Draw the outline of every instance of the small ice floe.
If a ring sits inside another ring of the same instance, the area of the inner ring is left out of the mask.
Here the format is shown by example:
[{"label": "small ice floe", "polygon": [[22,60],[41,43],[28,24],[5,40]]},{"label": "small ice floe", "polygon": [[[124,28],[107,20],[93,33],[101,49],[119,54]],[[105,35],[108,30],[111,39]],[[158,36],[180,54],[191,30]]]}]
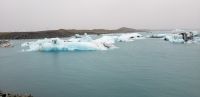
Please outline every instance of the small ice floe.
[{"label": "small ice floe", "polygon": [[176,34],[169,34],[165,36],[164,40],[174,43],[184,43],[185,42],[182,37],[182,35]]},{"label": "small ice floe", "polygon": [[79,41],[73,41],[65,40],[58,38],[53,38],[47,39],[47,38],[31,42],[26,42],[21,45],[22,47],[26,47],[27,48],[22,51],[84,51],[101,50],[106,50],[111,49],[116,47],[113,43],[112,41],[108,40],[102,38],[94,40],[90,40],[88,41],[87,39],[90,39],[88,35],[87,38],[86,40],[83,39],[82,39]]},{"label": "small ice floe", "polygon": [[150,35],[149,38],[163,38],[168,34],[152,34],[154,35]]},{"label": "small ice floe", "polygon": [[123,34],[118,37],[117,40],[117,41],[121,42],[125,42],[134,41],[136,39],[144,39],[144,38],[141,34],[137,33],[126,33],[128,34]]},{"label": "small ice floe", "polygon": [[14,47],[13,46],[10,42],[11,41],[5,40],[0,40],[0,47],[6,48],[10,47]]}]

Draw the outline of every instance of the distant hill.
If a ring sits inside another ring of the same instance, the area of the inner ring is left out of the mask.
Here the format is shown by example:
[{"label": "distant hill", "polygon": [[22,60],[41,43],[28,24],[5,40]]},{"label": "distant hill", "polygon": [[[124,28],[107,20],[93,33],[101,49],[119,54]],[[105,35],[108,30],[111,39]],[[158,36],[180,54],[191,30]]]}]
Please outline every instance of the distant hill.
[{"label": "distant hill", "polygon": [[103,34],[116,33],[120,33],[137,32],[142,32],[145,30],[140,30],[129,28],[124,27],[114,30],[99,29],[87,30],[80,30],[72,29],[68,30],[64,29],[54,30],[41,31],[29,32],[0,32],[0,39],[34,39],[47,38],[64,37],[69,37],[74,35],[75,34],[82,34],[86,33],[91,34]]},{"label": "distant hill", "polygon": [[117,30],[117,31],[122,32],[136,32],[137,30],[132,28],[122,27],[118,29]]}]

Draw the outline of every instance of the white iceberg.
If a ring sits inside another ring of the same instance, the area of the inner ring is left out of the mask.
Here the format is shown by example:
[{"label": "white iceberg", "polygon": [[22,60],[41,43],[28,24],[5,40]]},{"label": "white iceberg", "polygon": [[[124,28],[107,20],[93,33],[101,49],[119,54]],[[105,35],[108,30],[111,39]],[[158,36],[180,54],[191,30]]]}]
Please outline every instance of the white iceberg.
[{"label": "white iceberg", "polygon": [[102,37],[93,41],[93,43],[98,44],[100,44],[102,46],[101,44],[103,44],[104,47],[111,48],[109,49],[117,48],[114,44],[117,38],[117,36],[102,36]]},{"label": "white iceberg", "polygon": [[171,33],[170,34],[166,34],[164,38],[164,40],[174,43],[197,43],[199,38],[197,37],[199,34],[199,32],[197,31],[187,31],[179,29],[178,29],[171,31]]},{"label": "white iceberg", "polygon": [[168,34],[152,34],[154,35],[150,35],[149,38],[163,38]]},{"label": "white iceberg", "polygon": [[31,42],[26,42],[21,45],[22,47],[26,47],[28,48],[22,51],[71,51],[80,50],[78,51],[87,50],[106,50],[114,48],[116,48],[116,46],[112,44],[114,43],[111,41],[106,40],[104,39],[100,39],[102,38],[95,40],[85,41],[84,39],[81,41],[71,41],[69,42],[68,40],[64,40],[57,38],[53,38],[47,39],[48,38],[44,39],[43,39]]},{"label": "white iceberg", "polygon": [[136,39],[144,39],[144,38],[141,34],[137,33],[126,33],[128,34],[123,34],[118,37],[117,40],[117,41],[121,42],[125,42],[134,41]]},{"label": "white iceberg", "polygon": [[163,39],[172,43],[200,43],[200,37],[194,37],[193,39],[186,41],[183,39],[181,35],[176,34],[173,34],[169,35],[165,35],[167,36]]},{"label": "white iceberg", "polygon": [[185,42],[182,37],[182,35],[176,34],[169,34],[165,36],[164,40],[174,43],[184,43]]}]

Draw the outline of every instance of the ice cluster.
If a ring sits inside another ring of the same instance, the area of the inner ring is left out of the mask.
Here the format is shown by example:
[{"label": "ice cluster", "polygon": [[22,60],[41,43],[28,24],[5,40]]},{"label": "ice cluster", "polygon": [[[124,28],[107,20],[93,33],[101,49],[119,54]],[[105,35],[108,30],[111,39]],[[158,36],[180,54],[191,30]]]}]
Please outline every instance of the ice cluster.
[{"label": "ice cluster", "polygon": [[199,41],[199,35],[198,31],[187,31],[179,29],[175,29],[177,30],[172,30],[170,34],[170,31],[169,33],[159,34],[154,34],[149,37],[151,38],[163,38],[163,39],[172,43],[198,43]]},{"label": "ice cluster", "polygon": [[[115,45],[116,42],[129,42],[140,39],[145,39],[142,34],[136,33],[124,33],[122,34],[106,34],[98,38],[93,39],[90,35],[84,34],[86,35],[82,35],[76,34],[76,35],[72,37],[67,39],[53,38],[49,38],[41,39],[36,41],[28,42],[23,43],[21,46],[25,48],[23,51],[73,51],[77,50],[82,51],[88,50],[86,51],[97,50],[106,50],[110,49],[117,48]],[[148,37],[153,38],[161,38],[172,43],[200,43],[200,39],[199,34],[197,31],[190,31],[178,30],[174,30],[170,32],[172,33],[164,33],[154,34]]]},{"label": "ice cluster", "polygon": [[21,46],[27,48],[22,50],[25,51],[73,51],[77,50],[81,51],[86,50],[106,50],[116,48],[118,48],[113,44],[118,41],[123,42],[133,41],[135,39],[142,39],[142,35],[141,35],[137,33],[127,33],[129,34],[124,34],[117,36],[106,36],[106,35],[101,37],[97,39],[92,39],[92,37],[86,34],[82,36],[77,34],[73,37],[69,39],[63,40],[65,39],[55,38],[49,38],[41,39],[36,41],[30,42],[26,42],[21,45]]}]

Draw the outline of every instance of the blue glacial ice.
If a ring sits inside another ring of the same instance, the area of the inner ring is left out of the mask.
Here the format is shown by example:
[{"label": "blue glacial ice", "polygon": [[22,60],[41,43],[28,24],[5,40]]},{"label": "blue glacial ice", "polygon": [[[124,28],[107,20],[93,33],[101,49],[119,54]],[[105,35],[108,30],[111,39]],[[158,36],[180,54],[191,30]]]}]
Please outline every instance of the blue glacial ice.
[{"label": "blue glacial ice", "polygon": [[21,46],[25,48],[23,51],[73,51],[78,50],[82,51],[89,50],[105,50],[117,48],[114,44],[116,43],[114,42],[127,42],[132,41],[135,39],[141,39],[144,37],[140,34],[136,33],[127,33],[129,34],[113,35],[105,35],[97,39],[92,39],[92,37],[86,34],[81,36],[82,35],[75,35],[75,36],[65,40],[58,38],[49,38],[41,39],[36,41],[28,42],[23,43]]},{"label": "blue glacial ice", "polygon": [[[26,42],[21,45],[21,46],[27,48],[22,51],[70,51],[81,50],[79,51],[86,50],[106,50],[116,48],[116,47],[113,43],[112,41],[105,39],[102,38],[94,40],[90,40],[90,41],[86,39],[87,40],[81,39],[78,40],[80,41],[75,40],[75,37],[73,40],[72,38],[68,40],[64,40],[59,38],[53,38],[47,39],[48,38],[44,39],[41,39],[36,41],[30,42]],[[74,41],[71,41],[72,40]]]}]

